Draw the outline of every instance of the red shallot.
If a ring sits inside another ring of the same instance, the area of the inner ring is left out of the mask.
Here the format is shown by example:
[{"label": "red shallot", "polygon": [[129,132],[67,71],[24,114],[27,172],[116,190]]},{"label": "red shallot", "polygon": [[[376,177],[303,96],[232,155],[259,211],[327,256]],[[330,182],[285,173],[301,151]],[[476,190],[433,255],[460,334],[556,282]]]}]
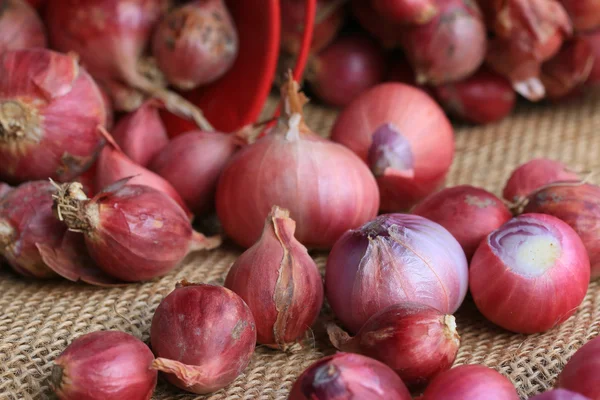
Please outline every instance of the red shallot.
[{"label": "red shallot", "polygon": [[425,24],[432,20],[439,12],[438,5],[435,0],[372,0],[373,8],[382,16],[395,23],[402,24]]},{"label": "red shallot", "polygon": [[264,220],[274,204],[290,210],[290,216],[297,222],[296,239],[308,247],[329,248],[346,230],[359,226],[375,216],[379,205],[379,195],[374,178],[363,162],[345,147],[322,138],[310,130],[304,121],[302,107],[308,99],[299,91],[298,85],[291,76],[282,89],[285,114],[269,134],[240,150],[226,167],[219,180],[216,199],[217,212],[227,234],[240,245],[248,247],[254,244],[260,236],[264,225]]},{"label": "red shallot", "polygon": [[570,183],[558,183],[548,186],[533,193],[528,197],[524,212],[541,213],[551,215],[560,219],[572,227],[581,239],[587,251],[591,267],[591,280],[600,278],[600,242],[598,238],[600,234],[600,187],[589,184],[582,184],[576,181]]},{"label": "red shallot", "polygon": [[190,90],[217,80],[227,72],[235,61],[238,51],[238,39],[235,27],[223,0],[196,0],[177,7],[164,16],[154,31],[152,42],[152,50],[158,66],[170,84],[181,90]]},{"label": "red shallot", "polygon": [[469,279],[470,292],[478,309],[490,321],[510,331],[527,334],[547,331],[563,322],[571,316],[584,299],[588,286],[590,274],[589,260],[582,242],[574,230],[564,222],[552,216],[540,214],[525,214],[511,220],[488,236],[477,250],[470,264]]},{"label": "red shallot", "polygon": [[361,93],[384,80],[386,69],[386,62],[385,55],[376,42],[365,36],[356,34],[337,39],[313,58],[307,72],[307,79],[318,98],[331,105],[339,107],[345,106]]},{"label": "red shallot", "polygon": [[228,385],[236,379],[248,365],[255,349],[256,335],[255,321],[249,308],[239,296],[224,287],[202,284],[192,284],[184,281],[178,284],[175,290],[162,300],[153,317],[150,332],[152,349],[157,356],[151,367],[167,374],[167,380],[178,387],[194,393],[203,394],[214,392]]},{"label": "red shallot", "polygon": [[87,334],[74,340],[55,361],[50,379],[50,385],[59,400],[103,400],[111,398],[133,400],[149,400],[153,394],[157,381],[157,372],[150,367],[154,359],[152,352],[142,341],[127,333],[116,331],[99,331]]},{"label": "red shallot", "polygon": [[576,392],[571,391],[563,389],[554,389],[532,397],[531,396],[530,400],[591,400],[591,399]]},{"label": "red shallot", "polygon": [[369,163],[376,176],[381,195],[381,210],[386,211],[398,211],[407,209],[437,189],[443,182],[452,162],[454,151],[453,128],[441,108],[423,91],[414,87],[398,83],[388,83],[379,85],[360,95],[339,114],[332,131],[332,140],[342,144],[354,152],[363,160]]},{"label": "red shallot", "polygon": [[46,43],[45,28],[36,11],[24,0],[0,0],[0,54],[10,50],[22,49],[38,47],[46,47]]},{"label": "red shallot", "polygon": [[446,315],[431,307],[416,303],[404,302],[387,307],[371,317],[360,329],[355,337],[351,337],[336,325],[328,325],[328,331],[329,337],[334,346],[341,351],[356,352],[383,362],[395,371],[406,385],[413,388],[425,385],[435,376],[451,367],[456,357],[460,343],[460,339],[456,329],[455,317]]},{"label": "red shallot", "polygon": [[570,16],[573,26],[576,31],[592,31],[600,28],[600,2],[597,0],[559,0],[562,5]]},{"label": "red shallot", "polygon": [[0,160],[0,179],[10,183],[15,183],[30,180],[51,178],[62,181],[74,178],[87,169],[93,161],[102,143],[102,138],[97,128],[106,122],[106,113],[100,90],[89,75],[78,64],[74,55],[66,55],[44,49],[28,49],[7,52],[0,56]]},{"label": "red shallot", "polygon": [[423,396],[423,400],[456,400],[460,399],[479,400],[519,400],[516,390],[512,383],[506,378],[494,370],[481,365],[461,365],[439,375],[431,383],[427,388]]},{"label": "red shallot", "polygon": [[567,389],[586,396],[592,400],[596,400],[600,399],[600,381],[598,378],[598,372],[600,369],[600,337],[596,337],[588,342],[575,353],[563,369],[558,378],[557,387]]},{"label": "red shallot", "polygon": [[503,196],[507,201],[517,202],[521,200],[546,185],[561,181],[579,181],[579,175],[569,169],[566,165],[558,161],[548,159],[540,158],[534,159],[521,165],[513,171],[504,188],[503,192]]},{"label": "red shallot", "polygon": [[193,131],[178,136],[171,140],[150,163],[149,168],[169,182],[177,191],[194,214],[199,215],[211,209],[214,205],[214,198],[219,177],[225,166],[239,148],[239,139],[233,134],[225,134],[217,132]]},{"label": "red shallot", "polygon": [[388,306],[405,301],[416,302],[433,307],[446,314],[454,313],[461,304],[467,292],[468,280],[468,266],[464,253],[456,239],[442,226],[419,216],[402,214],[390,214],[380,216],[357,229],[348,231],[336,243],[327,260],[325,280],[325,293],[332,310],[346,328],[355,333],[375,314]]},{"label": "red shallot", "polygon": [[112,276],[124,281],[139,281],[148,280],[165,274],[177,266],[190,251],[214,248],[220,244],[220,238],[207,238],[193,230],[186,215],[176,202],[162,192],[147,186],[127,184],[128,179],[124,179],[107,187],[91,199],[86,196],[80,183],[63,183],[54,197],[54,206],[57,217],[72,231],[81,232],[85,235],[86,246],[90,254],[99,267]]},{"label": "red shallot", "polygon": [[358,0],[351,0],[351,6],[352,12],[362,27],[380,42],[384,48],[389,49],[399,47],[403,27],[400,25],[389,21],[381,16],[377,10],[375,10],[374,5],[372,1]]},{"label": "red shallot", "polygon": [[316,265],[304,246],[294,238],[295,222],[289,216],[289,211],[274,206],[266,220],[263,232],[259,241],[241,255],[232,266],[225,281],[225,286],[235,292],[246,302],[256,319],[257,339],[258,343],[285,350],[293,343],[303,338],[306,332],[315,321],[323,304],[323,287],[321,277]]},{"label": "red shallot", "polygon": [[461,81],[438,86],[433,89],[436,98],[450,114],[470,123],[485,124],[500,120],[509,115],[514,108],[516,101],[516,95],[509,81],[495,72],[483,68],[473,75]]},{"label": "red shallot", "polygon": [[467,185],[462,185],[442,190],[430,196],[417,205],[411,213],[422,216],[443,226],[454,236],[461,245],[468,259],[470,259],[481,242],[490,233],[511,219],[512,215],[510,211],[502,201],[491,193],[479,188]]},{"label": "red shallot", "polygon": [[392,369],[380,362],[358,354],[342,353],[336,354],[319,360],[306,369],[295,382],[291,390],[288,400],[308,400],[321,399],[325,400],[344,399],[352,400],[356,399],[383,400],[410,400],[411,396],[405,385]]}]

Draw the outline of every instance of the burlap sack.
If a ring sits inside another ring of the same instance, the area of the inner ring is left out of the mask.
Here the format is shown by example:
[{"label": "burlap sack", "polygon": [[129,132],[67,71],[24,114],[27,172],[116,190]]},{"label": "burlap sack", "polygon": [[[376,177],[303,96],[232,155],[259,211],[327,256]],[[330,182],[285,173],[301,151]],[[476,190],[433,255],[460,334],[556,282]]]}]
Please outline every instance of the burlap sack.
[{"label": "burlap sack", "polygon": [[[183,266],[160,280],[116,289],[104,289],[65,282],[37,282],[24,279],[5,269],[0,271],[0,399],[41,399],[51,397],[46,380],[51,369],[52,362],[73,339],[88,332],[106,329],[124,330],[146,341],[153,312],[163,297],[173,289],[176,282],[184,278],[191,281],[222,283],[228,268],[240,252],[232,246],[214,251],[190,256]],[[448,181],[448,185],[468,183],[499,193],[510,171],[517,165],[534,157],[547,156],[563,161],[578,170],[600,170],[600,93],[571,103],[558,106],[522,105],[508,120],[485,127],[457,127],[457,154]],[[522,397],[526,398],[551,387],[563,365],[577,349],[600,332],[600,284],[594,282],[578,312],[561,326],[544,334],[526,336],[508,333],[483,320],[469,300],[457,314],[462,343],[456,364],[480,363],[494,368],[511,379]],[[326,310],[314,328],[314,341],[309,341],[305,348],[290,354],[259,348],[247,370],[229,387],[210,396],[194,396],[160,382],[154,399],[243,399],[284,400],[297,376],[314,361],[334,351],[324,335],[322,322],[331,316]],[[316,132],[327,132],[335,117],[335,111],[310,105],[306,113],[309,124]],[[316,254],[318,262],[322,268],[327,255]]]}]

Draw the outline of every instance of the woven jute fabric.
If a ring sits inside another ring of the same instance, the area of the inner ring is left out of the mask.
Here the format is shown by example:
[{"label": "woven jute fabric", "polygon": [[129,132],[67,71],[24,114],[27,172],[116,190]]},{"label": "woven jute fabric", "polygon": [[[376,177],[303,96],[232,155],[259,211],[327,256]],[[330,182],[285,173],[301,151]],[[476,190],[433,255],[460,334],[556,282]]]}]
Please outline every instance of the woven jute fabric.
[{"label": "woven jute fabric", "polygon": [[[181,280],[222,284],[229,267],[241,250],[228,245],[218,250],[190,255],[181,267],[161,279],[120,288],[107,289],[66,282],[39,282],[23,279],[5,268],[0,270],[0,400],[52,398],[47,381],[53,361],[75,338],[93,331],[114,329],[128,332],[147,342],[153,312],[161,300]],[[532,158],[544,156],[564,161],[574,169],[600,171],[600,94],[590,94],[586,98],[564,105],[520,105],[514,115],[502,122],[484,127],[456,126],[457,154],[447,181],[448,185],[469,183],[499,193],[511,170],[517,165]],[[457,314],[458,328],[462,341],[456,364],[480,363],[496,369],[510,379],[523,399],[552,387],[558,373],[575,351],[600,332],[600,283],[593,283],[577,313],[562,325],[546,333],[526,336],[506,332],[485,321],[468,298]],[[160,380],[154,399],[285,399],[296,377],[315,360],[334,352],[324,333],[323,322],[332,317],[325,308],[310,337],[303,347],[287,353],[258,347],[250,365],[239,378],[228,387],[210,396],[198,396],[185,393]],[[317,132],[327,132],[335,118],[335,111],[316,106],[307,106],[307,122]],[[323,272],[326,254],[315,254],[316,259]]]}]

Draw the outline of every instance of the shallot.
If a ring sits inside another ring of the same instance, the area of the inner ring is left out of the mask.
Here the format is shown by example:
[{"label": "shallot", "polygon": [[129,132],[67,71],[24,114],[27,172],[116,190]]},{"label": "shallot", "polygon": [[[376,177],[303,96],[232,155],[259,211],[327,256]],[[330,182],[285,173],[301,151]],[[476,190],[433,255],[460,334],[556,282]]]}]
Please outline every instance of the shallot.
[{"label": "shallot", "polygon": [[600,337],[591,340],[583,346],[573,355],[560,374],[558,378],[557,387],[570,390],[588,397],[592,400],[596,400],[600,399],[600,381],[598,378],[598,372],[600,368]]},{"label": "shallot", "polygon": [[264,225],[264,219],[274,204],[290,210],[290,216],[297,222],[296,239],[308,247],[329,248],[347,230],[361,225],[376,215],[379,204],[379,194],[374,178],[361,160],[345,147],[322,138],[316,134],[305,124],[302,109],[307,100],[303,94],[298,92],[298,84],[290,77],[282,89],[282,95],[285,113],[269,134],[240,150],[225,168],[219,180],[216,198],[216,209],[225,231],[234,241],[247,248],[258,240]]},{"label": "shallot", "polygon": [[410,400],[411,396],[401,379],[396,375],[394,371],[381,362],[357,354],[343,353],[336,354],[319,360],[306,369],[295,382],[291,390],[288,400],[302,400],[325,399],[329,400],[340,399],[356,400],[360,399],[379,400]]},{"label": "shallot", "polygon": [[258,343],[285,350],[293,343],[303,338],[306,332],[315,321],[321,308],[323,300],[323,289],[321,277],[315,263],[303,245],[294,238],[295,222],[289,216],[289,211],[274,206],[266,220],[263,232],[259,241],[241,255],[232,266],[225,281],[225,286],[239,295],[247,304],[256,320]]},{"label": "shallot", "polygon": [[6,52],[0,56],[0,160],[0,179],[10,183],[15,183],[30,180],[51,178],[63,181],[72,179],[87,169],[93,161],[102,144],[102,138],[97,128],[106,122],[106,112],[100,90],[86,71],[79,66],[76,57],[71,54],[62,54],[44,49],[25,49]]},{"label": "shallot", "polygon": [[461,245],[468,259],[470,259],[481,242],[490,233],[511,219],[512,215],[510,211],[502,201],[493,194],[482,189],[467,185],[463,185],[445,189],[430,196],[417,205],[411,212],[426,218],[439,224],[448,230],[457,240]]},{"label": "shallot", "polygon": [[10,50],[22,49],[38,47],[46,47],[46,40],[45,29],[43,24],[34,8],[28,4],[25,0],[0,0],[0,54]]},{"label": "shallot", "polygon": [[477,307],[484,316],[494,323],[510,331],[527,334],[547,331],[563,322],[573,314],[584,299],[588,286],[590,275],[589,259],[582,242],[575,231],[564,222],[552,216],[540,214],[525,214],[511,220],[488,236],[481,244],[474,255],[470,265],[469,283],[470,291]]},{"label": "shallot", "polygon": [[142,341],[127,333],[116,331],[100,331],[90,333],[78,338],[69,345],[60,356],[55,359],[50,380],[50,385],[57,397],[61,400],[105,400],[111,398],[133,400],[149,400],[153,394],[157,381],[157,372],[150,367],[154,359],[152,352]]},{"label": "shallot", "polygon": [[374,7],[374,1],[356,0],[351,0],[351,6],[352,12],[362,27],[380,42],[384,48],[389,49],[399,47],[402,33],[402,25],[390,21],[384,18]]},{"label": "shallot", "polygon": [[456,357],[460,343],[460,339],[456,329],[455,317],[446,315],[431,307],[416,303],[404,302],[387,307],[371,317],[360,329],[356,336],[352,337],[335,325],[328,325],[329,338],[336,348],[343,351],[359,353],[378,360],[386,364],[398,374],[404,383],[410,387],[419,387],[428,383],[433,377],[451,367]]},{"label": "shallot", "polygon": [[241,298],[233,292],[223,287],[203,284],[192,284],[184,281],[178,284],[175,290],[162,300],[157,309],[152,320],[150,336],[152,348],[158,358],[151,364],[153,368],[166,373],[167,380],[178,387],[194,393],[203,394],[214,392],[232,383],[249,363],[255,348],[256,336],[255,322],[250,310]]},{"label": "shallot", "polygon": [[443,182],[452,162],[454,151],[453,128],[441,108],[423,91],[414,87],[398,83],[387,83],[379,85],[360,95],[339,114],[332,131],[332,140],[342,144],[350,149],[370,165],[377,178],[381,196],[381,210],[386,211],[398,211],[407,209],[437,189]]},{"label": "shallot", "polygon": [[372,0],[373,7],[381,16],[399,24],[425,24],[432,20],[439,12],[438,5],[435,0]]},{"label": "shallot", "polygon": [[591,400],[591,399],[578,393],[563,389],[554,389],[532,397],[531,396],[530,400]]},{"label": "shallot", "polygon": [[374,314],[391,305],[406,301],[421,303],[433,307],[446,314],[454,313],[461,304],[467,292],[468,280],[468,269],[466,257],[459,244],[445,228],[420,216],[400,214],[389,214],[380,216],[357,229],[346,232],[334,246],[327,260],[325,280],[325,291],[327,299],[334,313],[351,332],[357,332]]},{"label": "shallot", "polygon": [[148,280],[165,274],[177,266],[190,251],[214,248],[220,244],[220,238],[207,238],[193,230],[185,213],[177,203],[162,192],[147,186],[128,184],[127,177],[107,187],[90,199],[84,193],[80,183],[67,183],[60,185],[58,192],[54,197],[54,207],[56,215],[70,230],[84,233],[87,250],[100,268],[110,275],[124,281],[137,281]]}]

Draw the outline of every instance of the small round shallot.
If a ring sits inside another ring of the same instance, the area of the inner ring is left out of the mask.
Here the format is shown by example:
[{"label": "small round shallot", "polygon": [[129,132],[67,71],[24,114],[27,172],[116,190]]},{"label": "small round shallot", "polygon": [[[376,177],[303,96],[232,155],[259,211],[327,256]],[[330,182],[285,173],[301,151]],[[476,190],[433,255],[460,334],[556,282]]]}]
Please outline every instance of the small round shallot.
[{"label": "small round shallot", "polygon": [[339,353],[319,360],[306,369],[295,382],[287,400],[341,399],[356,400],[410,400],[411,396],[401,379],[388,367],[383,363],[361,355],[346,353]]},{"label": "small round shallot", "polygon": [[600,399],[600,379],[598,379],[598,371],[600,371],[600,337],[591,340],[583,346],[573,355],[560,374],[558,378],[557,387],[567,389],[586,396],[592,400],[596,400]]},{"label": "small round shallot", "polygon": [[395,371],[406,385],[412,388],[417,388],[426,384],[438,374],[450,368],[455,360],[460,344],[460,339],[456,329],[455,317],[446,315],[431,307],[416,303],[403,302],[387,307],[371,317],[360,329],[355,337],[351,337],[336,325],[330,324],[327,328],[330,340],[335,347],[342,351],[359,353],[383,362]]},{"label": "small round shallot", "polygon": [[536,214],[525,214],[511,220],[489,235],[481,244],[474,255],[470,265],[469,284],[471,294],[477,307],[484,316],[494,323],[510,331],[527,334],[547,331],[563,322],[571,316],[584,299],[588,286],[590,274],[589,260],[584,245],[574,230],[564,222],[550,215]]},{"label": "small round shallot", "polygon": [[6,51],[11,50],[41,47],[46,47],[46,41],[45,28],[35,9],[24,0],[0,0],[0,55]]},{"label": "small round shallot", "polygon": [[151,346],[157,357],[152,367],[167,374],[167,380],[178,387],[194,393],[203,394],[214,392],[232,383],[249,363],[255,348],[256,338],[255,322],[250,310],[241,298],[233,292],[223,287],[203,284],[192,284],[184,281],[178,284],[175,290],[162,300],[153,317],[151,327]]}]

